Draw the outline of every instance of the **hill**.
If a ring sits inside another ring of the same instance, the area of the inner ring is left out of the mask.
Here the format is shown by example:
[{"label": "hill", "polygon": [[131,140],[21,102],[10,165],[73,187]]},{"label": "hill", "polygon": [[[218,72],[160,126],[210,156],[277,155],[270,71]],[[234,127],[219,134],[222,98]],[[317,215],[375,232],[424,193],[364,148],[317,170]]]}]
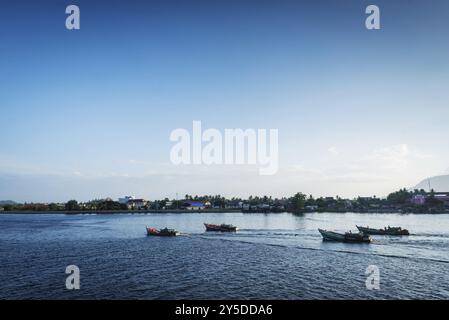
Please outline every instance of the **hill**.
[{"label": "hill", "polygon": [[430,182],[430,188],[435,190],[433,191],[438,192],[449,192],[449,175],[440,175],[442,176],[438,176],[427,178],[423,180],[414,187],[414,189],[423,189],[427,191],[429,191],[429,180]]},{"label": "hill", "polygon": [[0,200],[0,205],[13,205],[17,204],[16,202],[9,200]]}]

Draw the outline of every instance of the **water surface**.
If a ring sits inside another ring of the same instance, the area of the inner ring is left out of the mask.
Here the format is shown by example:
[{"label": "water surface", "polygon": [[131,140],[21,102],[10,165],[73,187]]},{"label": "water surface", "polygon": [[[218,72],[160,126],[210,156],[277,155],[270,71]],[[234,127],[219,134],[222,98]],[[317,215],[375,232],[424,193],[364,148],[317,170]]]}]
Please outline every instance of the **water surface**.
[{"label": "water surface", "polygon": [[[0,298],[15,299],[76,299],[80,298],[97,299],[295,299],[449,299],[449,215],[429,215],[312,213],[303,215],[280,214],[206,213],[163,213],[157,214],[71,215],[47,214],[25,215],[0,214]],[[373,227],[398,226],[409,229],[412,234],[406,237],[374,236],[373,244],[351,244],[323,242],[317,228],[331,229],[339,231],[356,230],[355,224]],[[65,287],[65,268],[73,263],[81,269],[81,289],[69,291]],[[145,225],[160,228],[167,226],[181,231],[182,235],[175,238],[146,237]],[[236,233],[206,233],[202,222],[217,223],[232,223],[241,229]],[[380,290],[367,290],[365,270],[370,265],[377,265],[380,271]]]}]

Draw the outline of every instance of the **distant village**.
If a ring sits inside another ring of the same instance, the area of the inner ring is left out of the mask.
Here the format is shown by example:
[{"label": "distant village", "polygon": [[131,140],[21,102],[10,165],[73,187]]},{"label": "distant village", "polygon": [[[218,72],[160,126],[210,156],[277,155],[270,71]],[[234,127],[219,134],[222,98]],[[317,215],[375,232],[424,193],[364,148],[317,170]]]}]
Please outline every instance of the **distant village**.
[{"label": "distant village", "polygon": [[284,212],[300,213],[313,212],[343,212],[378,213],[449,213],[449,192],[436,192],[432,190],[428,192],[422,189],[412,191],[404,189],[389,194],[386,198],[370,197],[358,197],[354,199],[345,199],[338,196],[334,197],[323,197],[315,198],[311,195],[306,195],[302,193],[296,193],[293,197],[274,198],[267,196],[251,196],[247,199],[237,198],[228,199],[219,195],[209,196],[197,196],[185,195],[183,199],[165,199],[151,201],[131,196],[125,196],[116,200],[110,198],[93,200],[86,202],[79,202],[75,200],[71,200],[65,203],[16,203],[12,201],[0,201],[0,212],[6,213],[11,212],[50,212],[73,213],[87,213],[91,212],[110,213],[127,211],[136,212],[167,212],[190,211],[200,211],[217,212],[238,211],[250,213],[255,212],[269,213]]}]

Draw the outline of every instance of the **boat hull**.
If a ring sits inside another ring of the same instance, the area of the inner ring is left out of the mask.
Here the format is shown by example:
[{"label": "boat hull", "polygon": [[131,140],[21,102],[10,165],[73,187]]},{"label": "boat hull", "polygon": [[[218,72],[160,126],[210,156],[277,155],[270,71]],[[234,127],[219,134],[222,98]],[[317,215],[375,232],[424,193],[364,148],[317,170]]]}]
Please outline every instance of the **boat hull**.
[{"label": "boat hull", "polygon": [[204,225],[206,229],[206,231],[217,232],[234,232],[238,230],[238,228],[234,226],[226,225],[220,225],[208,224],[204,223]]},{"label": "boat hull", "polygon": [[180,234],[179,232],[174,230],[164,231],[155,229],[147,228],[147,235],[150,236],[168,237],[172,237],[177,236]]},{"label": "boat hull", "polygon": [[347,234],[349,233],[342,234],[334,232],[321,229],[318,229],[323,238],[324,241],[333,241],[351,243],[369,243],[371,242],[371,238],[367,235],[361,233],[359,234]]}]

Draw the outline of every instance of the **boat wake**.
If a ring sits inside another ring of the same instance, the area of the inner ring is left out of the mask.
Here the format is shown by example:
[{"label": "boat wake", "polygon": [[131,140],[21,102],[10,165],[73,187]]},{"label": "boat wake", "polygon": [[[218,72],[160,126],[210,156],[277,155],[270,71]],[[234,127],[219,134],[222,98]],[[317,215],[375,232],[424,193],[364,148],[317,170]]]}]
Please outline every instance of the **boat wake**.
[{"label": "boat wake", "polygon": [[[317,241],[317,247],[305,245],[298,245],[298,243],[278,243],[268,242],[264,240],[273,240],[289,238],[292,240],[303,234],[298,233],[268,233],[240,234],[217,234],[213,236],[209,236],[209,234],[190,234],[190,236],[197,236],[197,237],[205,240],[226,241],[235,242],[253,245],[259,245],[277,247],[291,248],[300,250],[321,251],[326,251],[336,253],[356,255],[371,256],[400,259],[405,259],[415,261],[425,261],[449,264],[449,260],[438,258],[420,256],[412,253],[410,254],[402,254],[388,253],[372,250],[373,247],[387,247],[393,245],[389,242],[383,242],[382,240],[374,239],[370,245],[364,244],[349,244],[363,250],[349,250],[338,248],[341,247],[341,243],[326,242],[326,246],[322,247],[323,242],[320,236],[307,234],[306,235],[310,240]],[[410,243],[403,243],[400,245],[408,245],[410,249]],[[416,246],[416,249],[427,249],[422,247]],[[369,247],[372,249],[368,251],[364,250]],[[273,237],[265,237],[271,234]]]}]

